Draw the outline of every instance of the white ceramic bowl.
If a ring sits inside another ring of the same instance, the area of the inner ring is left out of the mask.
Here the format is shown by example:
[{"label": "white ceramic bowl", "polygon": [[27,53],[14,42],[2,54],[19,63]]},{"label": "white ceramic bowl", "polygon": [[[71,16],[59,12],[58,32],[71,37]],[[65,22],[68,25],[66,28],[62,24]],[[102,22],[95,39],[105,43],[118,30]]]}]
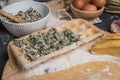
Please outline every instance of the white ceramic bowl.
[{"label": "white ceramic bowl", "polygon": [[9,13],[12,13],[13,15],[17,14],[18,11],[23,10],[21,11],[25,11],[27,10],[31,7],[39,12],[43,18],[39,20],[34,22],[22,23],[14,23],[6,21],[1,19],[1,21],[5,28],[14,35],[18,37],[19,37],[29,34],[38,30],[41,29],[45,28],[47,22],[51,13],[51,11],[49,7],[45,4],[40,2],[30,1],[24,1],[22,2],[18,2],[4,7],[3,10],[4,10]]}]

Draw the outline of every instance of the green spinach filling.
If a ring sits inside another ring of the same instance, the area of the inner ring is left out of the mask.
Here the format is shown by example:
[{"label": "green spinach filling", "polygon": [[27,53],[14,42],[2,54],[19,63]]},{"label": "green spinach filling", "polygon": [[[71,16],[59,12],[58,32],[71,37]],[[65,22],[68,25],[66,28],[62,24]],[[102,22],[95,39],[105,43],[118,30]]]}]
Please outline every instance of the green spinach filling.
[{"label": "green spinach filling", "polygon": [[21,52],[23,52],[24,56],[25,54],[26,59],[28,59],[30,61],[34,61],[40,57],[48,54],[54,51],[60,50],[61,49],[66,46],[68,46],[80,40],[80,35],[77,34],[70,30],[65,30],[62,32],[58,32],[56,28],[51,28],[47,33],[39,32],[38,35],[28,35],[30,36],[26,39],[20,40],[21,39],[16,39],[14,40],[14,44],[19,47]]}]

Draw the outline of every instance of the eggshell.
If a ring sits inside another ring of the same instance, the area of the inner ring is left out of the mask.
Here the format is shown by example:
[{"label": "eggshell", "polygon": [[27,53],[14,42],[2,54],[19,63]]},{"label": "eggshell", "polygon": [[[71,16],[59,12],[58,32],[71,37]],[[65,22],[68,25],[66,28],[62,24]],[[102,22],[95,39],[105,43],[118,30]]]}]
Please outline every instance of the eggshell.
[{"label": "eggshell", "polygon": [[91,4],[86,4],[83,8],[84,11],[97,11],[97,7],[95,5]]}]

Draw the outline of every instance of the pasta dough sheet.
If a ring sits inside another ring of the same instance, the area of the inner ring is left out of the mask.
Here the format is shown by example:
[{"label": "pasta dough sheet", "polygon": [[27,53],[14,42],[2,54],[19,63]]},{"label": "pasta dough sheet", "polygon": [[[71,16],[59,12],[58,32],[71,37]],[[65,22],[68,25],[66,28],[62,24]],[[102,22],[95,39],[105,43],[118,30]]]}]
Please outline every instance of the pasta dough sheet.
[{"label": "pasta dough sheet", "polygon": [[91,50],[94,54],[105,55],[120,56],[120,47],[116,48],[105,48],[95,49],[91,49]]},{"label": "pasta dough sheet", "polygon": [[90,51],[95,54],[106,55],[108,55],[120,57],[120,33],[115,33],[117,34],[109,34],[102,37],[100,39],[97,43],[92,46]]},{"label": "pasta dough sheet", "polygon": [[[47,55],[43,56],[32,62],[28,61],[25,57],[24,53],[21,52],[19,47],[15,45],[14,45],[13,41],[9,43],[9,47],[13,56],[16,57],[14,58],[16,62],[17,60],[18,65],[23,69],[28,69],[32,68],[38,64],[39,64],[51,58],[62,54],[70,51],[80,46],[81,45],[82,45],[91,41],[103,35],[103,32],[93,25],[86,21],[81,19],[77,19],[75,20],[69,21],[57,27],[56,29],[62,31],[68,29],[69,29],[76,33],[77,34],[78,34],[82,35],[80,40],[76,43],[78,44],[74,43],[59,50],[54,51]],[[49,30],[49,28],[41,30],[40,30],[36,32],[31,34],[32,35],[36,35],[40,32],[45,32]],[[21,38],[18,39],[22,40],[25,39],[29,37],[29,35],[25,36]]]},{"label": "pasta dough sheet", "polygon": [[48,74],[40,76],[34,76],[23,80],[116,80],[120,79],[120,66],[114,63],[105,61],[96,61],[94,62],[89,62],[84,64],[78,65],[62,71],[57,72],[50,74]]}]

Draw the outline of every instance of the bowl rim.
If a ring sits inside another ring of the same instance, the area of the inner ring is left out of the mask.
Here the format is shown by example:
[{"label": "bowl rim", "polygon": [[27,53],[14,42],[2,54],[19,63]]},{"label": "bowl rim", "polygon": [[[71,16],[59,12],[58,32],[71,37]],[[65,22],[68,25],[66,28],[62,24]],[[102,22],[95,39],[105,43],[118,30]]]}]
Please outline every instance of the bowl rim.
[{"label": "bowl rim", "polygon": [[5,8],[12,5],[24,3],[28,2],[35,3],[39,3],[47,7],[49,11],[48,12],[46,16],[39,20],[33,22],[21,23],[15,23],[11,22],[1,19],[0,20],[8,24],[15,25],[28,25],[38,23],[39,21],[43,21],[45,18],[49,17],[49,16],[51,12],[51,11],[50,7],[46,4],[41,2],[33,1],[20,1],[22,2],[18,2],[11,4],[8,5],[2,8],[4,11],[4,8]]},{"label": "bowl rim", "polygon": [[70,3],[70,7],[79,12],[88,13],[96,13],[104,10],[105,7],[103,5],[103,7],[96,11],[90,12],[91,11],[86,11],[75,8],[72,4],[73,3]]}]

